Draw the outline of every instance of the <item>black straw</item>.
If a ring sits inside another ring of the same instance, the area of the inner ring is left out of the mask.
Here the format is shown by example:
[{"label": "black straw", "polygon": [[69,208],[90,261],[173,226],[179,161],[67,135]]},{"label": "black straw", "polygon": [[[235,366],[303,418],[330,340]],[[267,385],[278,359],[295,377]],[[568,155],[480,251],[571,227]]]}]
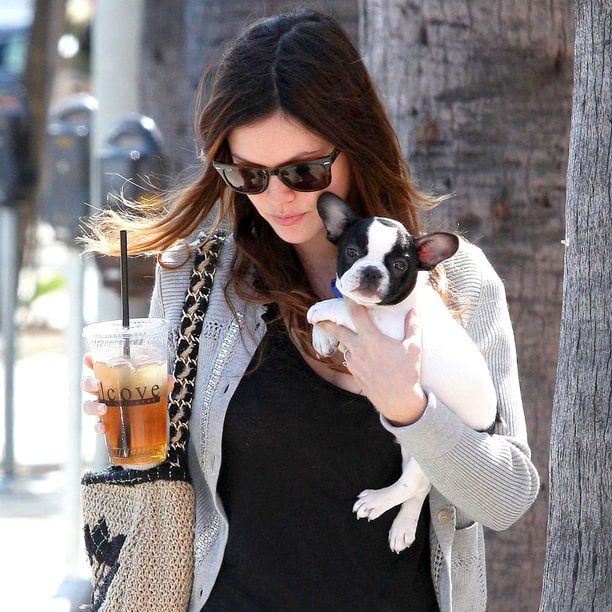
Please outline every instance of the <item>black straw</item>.
[{"label": "black straw", "polygon": [[127,243],[127,234],[126,230],[120,230],[120,248],[121,288],[122,312],[122,324],[124,328],[129,328],[129,311],[128,288],[128,266]]},{"label": "black straw", "polygon": [[[122,320],[122,325],[124,329],[129,329],[129,304],[128,271],[127,238],[127,230],[120,230],[120,257],[121,279]],[[127,336],[124,341],[124,347],[123,351],[125,356],[130,356],[130,350],[129,339]]]},{"label": "black straw", "polygon": [[[127,241],[127,230],[120,230],[120,258],[121,280],[122,320],[122,325],[124,329],[129,329],[128,268]],[[123,457],[129,457],[129,447],[128,440],[130,437],[130,429],[129,422],[125,420],[124,407],[120,401],[119,408],[121,426],[120,437],[120,441]],[[130,358],[130,345],[129,336],[125,336],[123,344],[123,355]]]}]

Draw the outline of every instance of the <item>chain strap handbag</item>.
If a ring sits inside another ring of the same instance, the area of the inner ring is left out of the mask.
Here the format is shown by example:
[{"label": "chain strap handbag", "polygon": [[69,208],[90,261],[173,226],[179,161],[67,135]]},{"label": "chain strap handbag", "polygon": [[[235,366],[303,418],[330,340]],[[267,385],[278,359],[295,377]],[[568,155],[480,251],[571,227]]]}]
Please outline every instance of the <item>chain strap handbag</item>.
[{"label": "chain strap handbag", "polygon": [[160,465],[144,470],[110,466],[99,472],[86,472],[81,478],[81,503],[83,516],[85,544],[92,573],[93,592],[89,609],[93,612],[174,612],[187,610],[189,603],[193,579],[193,523],[195,515],[195,495],[188,470],[187,449],[192,401],[194,390],[200,334],[212,286],[219,254],[226,235],[220,231],[197,250],[193,269],[183,308],[174,368],[175,384],[169,400],[169,446],[166,460]]}]

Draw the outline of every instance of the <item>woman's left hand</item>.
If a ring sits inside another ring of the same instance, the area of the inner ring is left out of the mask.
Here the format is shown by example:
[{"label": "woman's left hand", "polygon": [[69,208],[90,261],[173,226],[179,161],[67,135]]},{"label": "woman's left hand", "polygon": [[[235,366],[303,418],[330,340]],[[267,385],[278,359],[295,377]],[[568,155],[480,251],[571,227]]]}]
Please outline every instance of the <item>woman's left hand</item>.
[{"label": "woman's left hand", "polygon": [[420,383],[422,340],[421,328],[415,310],[411,309],[405,318],[405,339],[397,340],[383,334],[372,322],[366,307],[357,304],[345,297],[345,302],[357,332],[328,321],[321,321],[318,325],[338,339],[345,347],[345,358],[346,366],[374,406],[394,425],[399,426],[413,423],[422,415],[427,404],[427,397]]}]

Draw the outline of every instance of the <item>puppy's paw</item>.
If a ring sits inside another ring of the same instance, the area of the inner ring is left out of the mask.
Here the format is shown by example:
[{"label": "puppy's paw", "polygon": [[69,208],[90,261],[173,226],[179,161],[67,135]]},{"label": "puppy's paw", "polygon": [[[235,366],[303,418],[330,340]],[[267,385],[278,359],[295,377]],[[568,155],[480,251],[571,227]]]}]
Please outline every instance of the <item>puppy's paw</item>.
[{"label": "puppy's paw", "polygon": [[399,553],[411,546],[415,539],[418,520],[422,504],[418,499],[412,498],[402,504],[398,513],[392,524],[389,533],[389,546],[393,552]]},{"label": "puppy's paw", "polygon": [[337,349],[339,342],[337,338],[316,325],[312,329],[312,341],[313,347],[318,354],[327,357],[331,356]]},{"label": "puppy's paw", "polygon": [[401,496],[401,493],[395,485],[377,490],[365,490],[360,493],[353,507],[353,512],[357,513],[357,518],[368,518],[368,520],[373,520],[379,517],[386,511],[403,502],[405,498]]},{"label": "puppy's paw", "polygon": [[329,313],[330,308],[328,303],[331,300],[323,300],[325,301],[318,302],[312,305],[307,312],[307,321],[311,324],[315,324],[320,322],[324,320],[330,320]]}]

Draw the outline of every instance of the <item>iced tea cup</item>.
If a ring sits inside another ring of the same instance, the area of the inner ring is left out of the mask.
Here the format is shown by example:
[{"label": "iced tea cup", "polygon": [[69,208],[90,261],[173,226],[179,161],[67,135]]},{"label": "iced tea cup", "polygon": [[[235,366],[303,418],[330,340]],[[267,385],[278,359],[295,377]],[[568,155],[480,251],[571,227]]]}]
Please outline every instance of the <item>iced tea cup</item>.
[{"label": "iced tea cup", "polygon": [[101,419],[104,425],[107,450],[111,464],[138,469],[147,469],[165,461],[168,445],[168,391],[167,386],[168,322],[162,319],[144,318],[130,320],[130,328],[123,328],[121,320],[102,322],[86,326],[83,331],[92,355],[95,377],[99,381],[98,398],[108,407]]}]

